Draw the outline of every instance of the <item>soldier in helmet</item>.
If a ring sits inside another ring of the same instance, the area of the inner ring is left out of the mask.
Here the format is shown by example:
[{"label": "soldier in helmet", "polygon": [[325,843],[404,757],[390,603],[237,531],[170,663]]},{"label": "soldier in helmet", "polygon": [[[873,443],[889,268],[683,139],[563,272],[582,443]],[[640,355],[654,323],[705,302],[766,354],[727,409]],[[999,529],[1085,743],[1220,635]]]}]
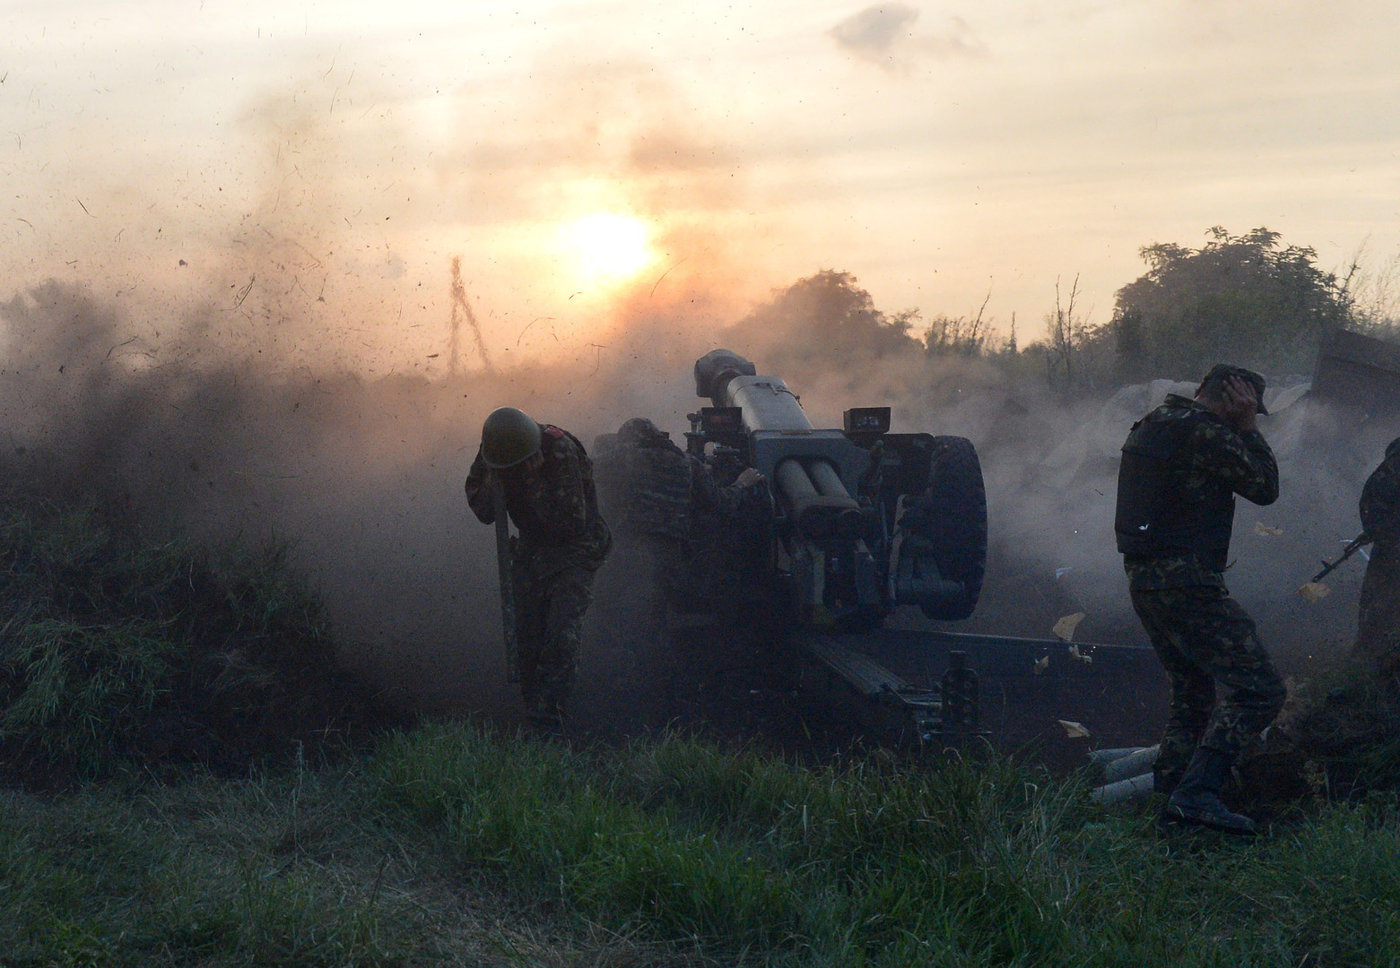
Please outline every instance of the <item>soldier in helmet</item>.
[{"label": "soldier in helmet", "polygon": [[532,725],[544,731],[559,731],[575,678],[583,618],[591,600],[594,576],[611,547],[611,534],[598,509],[591,461],[575,436],[553,425],[541,425],[518,409],[504,406],[490,413],[483,426],[481,444],[464,485],[470,507],[481,522],[489,524],[495,521],[493,490],[498,480],[503,487],[506,509],[520,533],[512,567],[519,669],[522,693]]},{"label": "soldier in helmet", "polygon": [[1170,794],[1163,818],[1249,836],[1255,831],[1252,819],[1226,809],[1218,795],[1243,746],[1274,720],[1285,698],[1284,686],[1246,611],[1230,596],[1223,579],[1232,527],[1235,495],[1264,506],[1278,497],[1278,471],[1273,453],[1257,427],[1256,413],[1265,413],[1263,376],[1241,367],[1219,365],[1209,370],[1192,399],[1171,393],[1160,406],[1135,423],[1123,446],[1118,485],[1115,531],[1129,581],[1132,602],[1169,677],[1171,688],[1170,711],[1154,772],[1157,791]]},{"label": "soldier in helmet", "polygon": [[[681,449],[652,420],[636,416],[624,422],[616,434],[601,435],[594,441],[600,496],[617,536],[635,544],[651,543],[661,559],[674,559],[686,552],[683,547],[690,535],[694,512],[713,513],[735,518],[745,497],[745,491],[764,483],[763,475],[754,468],[744,468],[730,487],[719,486],[709,466]],[[680,570],[673,562],[667,569],[675,573]]]},{"label": "soldier in helmet", "polygon": [[645,719],[663,723],[675,713],[672,691],[677,671],[666,634],[668,609],[683,605],[693,573],[691,562],[697,515],[718,515],[734,520],[753,489],[765,482],[758,470],[746,467],[731,486],[719,486],[707,464],[688,454],[649,418],[636,417],[626,420],[615,433],[600,435],[594,442],[599,499],[617,538],[616,556],[609,570],[625,577],[613,604],[624,614],[609,625],[617,630],[618,644],[626,650],[626,660],[617,664],[637,678],[633,710]]},{"label": "soldier in helmet", "polygon": [[620,544],[657,543],[666,553],[687,539],[692,473],[688,456],[648,418],[635,417],[625,421],[615,434],[600,435],[594,442],[599,495]]},{"label": "soldier in helmet", "polygon": [[1359,504],[1359,512],[1364,533],[1373,543],[1362,586],[1359,605],[1358,628],[1353,655],[1382,682],[1394,688],[1400,683],[1400,437],[1388,444],[1383,460],[1365,482]]}]

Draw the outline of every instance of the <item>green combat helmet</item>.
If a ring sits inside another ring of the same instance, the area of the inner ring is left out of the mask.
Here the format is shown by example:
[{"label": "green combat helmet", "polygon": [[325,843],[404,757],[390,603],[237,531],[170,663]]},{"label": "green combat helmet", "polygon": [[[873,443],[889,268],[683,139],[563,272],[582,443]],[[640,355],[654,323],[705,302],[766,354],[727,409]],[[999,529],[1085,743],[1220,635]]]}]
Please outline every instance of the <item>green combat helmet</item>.
[{"label": "green combat helmet", "polygon": [[483,425],[481,449],[482,457],[488,467],[499,470],[515,466],[529,459],[539,452],[541,444],[541,432],[539,424],[521,410],[511,407],[502,407],[493,411],[486,419]]}]

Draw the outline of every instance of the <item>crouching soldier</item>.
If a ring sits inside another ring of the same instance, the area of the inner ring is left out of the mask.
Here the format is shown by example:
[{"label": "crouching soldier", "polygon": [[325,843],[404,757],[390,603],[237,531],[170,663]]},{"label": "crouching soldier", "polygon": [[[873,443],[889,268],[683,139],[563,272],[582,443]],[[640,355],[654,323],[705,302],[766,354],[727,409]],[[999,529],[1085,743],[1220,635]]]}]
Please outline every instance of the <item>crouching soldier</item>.
[{"label": "crouching soldier", "polygon": [[626,420],[616,433],[600,435],[593,443],[599,500],[614,531],[616,547],[604,579],[618,579],[609,600],[619,614],[605,625],[620,654],[608,667],[615,669],[629,694],[628,708],[650,726],[666,724],[677,714],[676,690],[681,672],[670,633],[672,614],[686,611],[696,592],[697,519],[719,515],[734,523],[749,491],[764,483],[760,472],[747,468],[730,487],[719,486],[708,465],[685,452],[648,418],[636,417]]},{"label": "crouching soldier", "polygon": [[684,451],[650,420],[638,417],[624,421],[617,433],[600,435],[594,442],[599,499],[613,528],[619,548],[627,553],[635,584],[651,593],[653,602],[647,609],[648,619],[663,622],[667,604],[673,604],[685,594],[697,516],[712,515],[726,521],[736,521],[752,490],[765,482],[762,473],[746,467],[731,486],[719,486],[710,467]]},{"label": "crouching soldier", "polygon": [[522,694],[531,726],[550,733],[560,730],[576,676],[583,618],[591,601],[594,576],[610,551],[611,534],[598,509],[591,462],[582,444],[570,433],[552,425],[541,425],[517,408],[503,407],[492,412],[484,421],[481,443],[464,486],[470,507],[482,523],[495,523],[494,488],[501,486],[505,507],[519,534],[511,564],[511,586],[514,599],[517,658]]},{"label": "crouching soldier", "polygon": [[614,532],[617,556],[609,567],[630,576],[626,586],[633,604],[645,602],[637,619],[651,629],[664,622],[667,604],[683,593],[690,522],[692,469],[685,453],[649,419],[637,417],[625,421],[616,433],[599,435],[593,445],[599,500]]}]

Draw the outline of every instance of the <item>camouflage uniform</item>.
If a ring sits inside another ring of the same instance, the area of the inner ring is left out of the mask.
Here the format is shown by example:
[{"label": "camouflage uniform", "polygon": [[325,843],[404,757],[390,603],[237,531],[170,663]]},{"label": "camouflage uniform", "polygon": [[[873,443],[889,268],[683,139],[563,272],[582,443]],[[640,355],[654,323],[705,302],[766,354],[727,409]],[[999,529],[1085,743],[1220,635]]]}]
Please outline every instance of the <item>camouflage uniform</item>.
[{"label": "camouflage uniform", "polygon": [[1387,446],[1384,460],[1369,477],[1363,489],[1359,504],[1362,527],[1373,543],[1360,595],[1357,636],[1352,654],[1386,682],[1395,682],[1400,674],[1400,437]]},{"label": "camouflage uniform", "polygon": [[686,536],[691,484],[691,469],[686,454],[670,440],[669,435],[644,418],[632,418],[625,422],[617,433],[601,435],[595,440],[594,451],[600,503],[618,537],[654,536],[671,541],[683,541]]},{"label": "camouflage uniform", "polygon": [[[1124,465],[1120,474],[1117,530],[1132,602],[1171,682],[1170,713],[1155,770],[1158,790],[1169,791],[1176,785],[1197,747],[1233,757],[1276,716],[1285,696],[1285,688],[1246,611],[1230,597],[1223,579],[1236,494],[1262,506],[1274,502],[1278,493],[1278,467],[1266,440],[1256,431],[1237,433],[1201,403],[1173,394],[1134,426],[1124,446]],[[1134,456],[1150,453],[1148,460],[1134,463]],[[1216,688],[1224,691],[1217,703]]]},{"label": "camouflage uniform", "polygon": [[600,502],[608,520],[612,522],[621,552],[636,560],[634,585],[644,584],[662,596],[655,607],[664,609],[664,598],[683,594],[692,571],[690,560],[707,536],[697,533],[697,527],[728,529],[737,521],[759,488],[719,485],[709,465],[686,453],[648,419],[632,417],[614,434],[600,435],[594,445]]},{"label": "camouflage uniform", "polygon": [[766,482],[744,487],[734,483],[746,469],[737,457],[729,453],[705,462],[693,457],[691,548],[692,560],[690,586],[693,599],[702,611],[710,611],[729,621],[748,621],[744,616],[756,605],[767,610],[770,599],[769,545],[774,522],[771,492]]},{"label": "camouflage uniform", "polygon": [[702,590],[696,587],[701,569],[695,567],[717,518],[725,522],[718,527],[731,528],[751,487],[719,487],[709,466],[685,452],[649,419],[632,417],[614,433],[599,436],[594,443],[599,500],[607,519],[612,522],[617,545],[605,582],[617,578],[616,594],[608,596],[610,640],[620,651],[610,666],[618,674],[621,686],[629,694],[632,711],[659,725],[675,714],[676,703],[673,693],[679,672],[668,612],[685,610]]},{"label": "camouflage uniform", "polygon": [[470,507],[481,522],[491,524],[495,519],[491,493],[497,476],[503,481],[507,511],[520,533],[513,545],[512,580],[522,695],[534,723],[555,727],[561,721],[576,675],[583,619],[591,600],[594,577],[611,548],[611,534],[598,508],[591,462],[582,444],[572,435],[554,426],[541,426],[540,466],[530,470],[529,462],[503,470],[489,469],[479,450],[464,484]]}]

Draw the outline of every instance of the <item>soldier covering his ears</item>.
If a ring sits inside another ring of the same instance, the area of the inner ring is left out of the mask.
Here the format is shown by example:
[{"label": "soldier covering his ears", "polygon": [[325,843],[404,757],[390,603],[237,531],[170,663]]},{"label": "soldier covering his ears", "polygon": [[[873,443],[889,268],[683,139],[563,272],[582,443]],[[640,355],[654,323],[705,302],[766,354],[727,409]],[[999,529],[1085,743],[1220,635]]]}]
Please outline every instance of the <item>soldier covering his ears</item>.
[{"label": "soldier covering his ears", "polygon": [[504,490],[504,504],[520,535],[510,564],[521,691],[532,726],[548,732],[559,731],[576,676],[583,618],[591,601],[594,576],[611,548],[611,534],[598,509],[591,462],[582,444],[571,433],[551,425],[541,425],[517,408],[503,407],[491,412],[483,426],[481,444],[464,485],[470,508],[482,523],[495,523],[494,490],[498,483]]},{"label": "soldier covering his ears", "polygon": [[1265,413],[1263,376],[1241,367],[1220,364],[1207,373],[1192,399],[1170,393],[1161,405],[1134,424],[1123,447],[1118,484],[1115,530],[1135,609],[1171,681],[1170,711],[1154,772],[1157,791],[1170,794],[1163,818],[1248,835],[1255,831],[1252,819],[1229,811],[1218,796],[1243,746],[1273,721],[1285,699],[1285,688],[1246,611],[1230,596],[1224,581],[1236,494],[1258,505],[1270,505],[1278,496],[1278,469],[1273,453],[1256,425],[1256,414]]}]

